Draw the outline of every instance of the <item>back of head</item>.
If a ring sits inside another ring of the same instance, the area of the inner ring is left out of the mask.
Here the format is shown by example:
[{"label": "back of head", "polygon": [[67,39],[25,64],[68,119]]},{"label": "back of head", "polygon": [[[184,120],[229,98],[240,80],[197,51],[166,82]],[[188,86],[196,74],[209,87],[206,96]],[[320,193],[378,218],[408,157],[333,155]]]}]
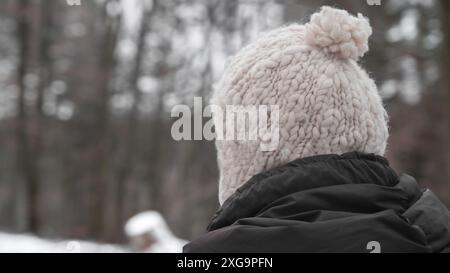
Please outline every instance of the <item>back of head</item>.
[{"label": "back of head", "polygon": [[[221,204],[252,176],[299,158],[323,154],[340,154],[354,151],[384,155],[388,138],[387,115],[375,84],[365,71],[356,63],[368,50],[368,40],[372,32],[369,21],[361,15],[353,16],[346,11],[324,6],[319,12],[312,15],[310,22],[304,25],[294,24],[268,32],[236,54],[231,60],[213,94],[212,103],[224,107],[231,105],[247,106],[276,105],[279,110],[279,138],[277,147],[269,152],[261,149],[262,139],[252,140],[216,140],[220,173],[219,192],[219,200]],[[236,130],[225,125],[224,130]]]}]

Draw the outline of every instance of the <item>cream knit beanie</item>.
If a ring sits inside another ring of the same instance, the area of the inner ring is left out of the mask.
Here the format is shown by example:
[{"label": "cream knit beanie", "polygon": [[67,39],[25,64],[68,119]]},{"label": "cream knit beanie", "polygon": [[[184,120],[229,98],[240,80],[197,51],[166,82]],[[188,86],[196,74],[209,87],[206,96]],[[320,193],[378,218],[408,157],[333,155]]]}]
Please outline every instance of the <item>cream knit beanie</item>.
[{"label": "cream knit beanie", "polygon": [[279,107],[279,143],[276,150],[268,152],[260,149],[260,141],[246,141],[216,140],[220,173],[219,192],[219,200],[221,204],[241,186],[254,175],[297,159],[322,154],[340,154],[354,151],[384,155],[388,138],[387,115],[374,82],[356,62],[368,51],[368,40],[372,33],[372,29],[367,19],[360,14],[356,17],[351,15],[346,11],[324,6],[319,12],[312,15],[310,22],[304,25],[294,24],[271,31],[244,48],[232,58],[214,92],[211,103],[223,107],[230,105],[250,106],[275,105]]}]

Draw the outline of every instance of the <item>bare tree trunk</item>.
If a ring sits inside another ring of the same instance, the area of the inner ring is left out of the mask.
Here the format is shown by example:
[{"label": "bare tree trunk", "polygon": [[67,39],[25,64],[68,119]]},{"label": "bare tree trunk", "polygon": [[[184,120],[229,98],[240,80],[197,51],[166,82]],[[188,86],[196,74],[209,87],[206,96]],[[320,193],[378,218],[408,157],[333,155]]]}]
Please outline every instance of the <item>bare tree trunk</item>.
[{"label": "bare tree trunk", "polygon": [[[450,10],[450,2],[447,0],[440,0],[441,14],[441,26],[443,38],[442,51],[442,55],[441,78],[441,82],[443,90],[446,94],[448,99],[447,109],[450,109],[450,82],[449,78],[450,74],[450,20],[449,16]],[[448,134],[449,138],[447,144],[448,150],[447,154],[450,155],[450,118],[448,117],[450,113],[447,114],[448,126]],[[447,172],[447,177],[450,177],[450,170],[448,174]],[[450,162],[450,158],[446,158],[449,160]]]},{"label": "bare tree trunk", "polygon": [[30,8],[30,4],[28,0],[20,0],[18,22],[17,35],[19,46],[19,64],[17,74],[18,87],[19,95],[17,101],[17,107],[18,111],[17,116],[16,133],[18,148],[18,168],[25,181],[25,193],[27,201],[27,205],[26,209],[28,218],[27,231],[35,233],[39,230],[39,204],[38,200],[39,184],[39,177],[37,171],[31,144],[29,130],[29,117],[27,113],[25,97],[26,90],[25,79],[28,67],[29,40],[30,30],[29,18],[28,13]]},{"label": "bare tree trunk", "polygon": [[154,8],[152,7],[143,13],[140,29],[137,39],[137,49],[134,66],[131,73],[130,83],[132,88],[133,104],[127,119],[128,119],[126,136],[124,141],[125,149],[120,168],[117,175],[117,179],[116,183],[117,187],[114,194],[115,198],[115,219],[114,224],[116,228],[116,234],[119,235],[124,222],[124,206],[126,191],[125,185],[133,170],[136,159],[135,155],[137,151],[137,141],[139,118],[139,105],[142,95],[141,91],[138,85],[139,78],[142,72],[143,60],[145,56],[145,47],[147,34],[149,30],[149,26]]},{"label": "bare tree trunk", "polygon": [[[166,124],[164,121],[164,101],[163,97],[166,91],[171,89],[172,82],[167,81],[167,77],[171,72],[163,56],[163,59],[157,66],[156,78],[162,79],[163,83],[158,89],[155,109],[153,110],[152,117],[150,122],[149,131],[151,143],[149,152],[147,157],[148,171],[146,184],[148,182],[150,192],[149,195],[151,202],[151,207],[155,210],[162,211],[163,207],[161,198],[164,185],[164,177],[166,168],[166,164],[164,162],[166,159],[164,152],[164,144],[168,142],[163,140],[166,136],[164,132],[168,132],[165,129]],[[161,50],[166,57],[170,51],[168,42],[167,44],[163,45]]]},{"label": "bare tree trunk", "polygon": [[[146,161],[147,167],[143,183],[137,187],[148,189],[148,195],[146,195],[144,207],[139,207],[138,210],[151,208],[155,210],[163,210],[160,200],[164,183],[163,176],[165,172],[163,148],[165,142],[161,140],[167,136],[162,132],[166,132],[164,129],[165,124],[163,120],[164,106],[163,96],[169,88],[167,87],[173,83],[167,81],[167,77],[170,73],[166,58],[171,50],[171,42],[164,40],[157,46],[161,53],[161,57],[160,58],[155,66],[154,76],[160,80],[160,84],[157,90],[155,107],[152,111],[151,117],[148,123],[149,124],[148,128],[149,138],[150,141],[146,155]],[[162,1],[154,0],[150,12],[147,16],[150,18],[157,12],[166,13],[168,8]],[[151,25],[150,21],[147,25]]]},{"label": "bare tree trunk", "polygon": [[40,34],[40,48],[39,71],[40,79],[37,96],[36,107],[37,113],[39,117],[43,117],[43,107],[44,101],[45,91],[51,81],[53,72],[51,59],[50,52],[50,48],[52,43],[53,27],[53,2],[47,2],[41,1],[40,6],[41,19]]},{"label": "bare tree trunk", "polygon": [[109,221],[106,208],[107,204],[107,195],[108,183],[111,182],[111,158],[110,151],[111,147],[110,120],[111,111],[110,107],[111,81],[116,63],[115,53],[120,30],[121,20],[121,15],[115,15],[112,17],[107,13],[106,8],[109,2],[105,2],[104,10],[104,14],[106,22],[106,30],[100,46],[100,73],[101,77],[100,82],[100,96],[98,99],[98,113],[96,125],[97,129],[95,158],[96,170],[91,201],[93,201],[93,210],[91,222],[91,232],[94,238],[101,239],[107,239],[111,236],[108,232]]}]

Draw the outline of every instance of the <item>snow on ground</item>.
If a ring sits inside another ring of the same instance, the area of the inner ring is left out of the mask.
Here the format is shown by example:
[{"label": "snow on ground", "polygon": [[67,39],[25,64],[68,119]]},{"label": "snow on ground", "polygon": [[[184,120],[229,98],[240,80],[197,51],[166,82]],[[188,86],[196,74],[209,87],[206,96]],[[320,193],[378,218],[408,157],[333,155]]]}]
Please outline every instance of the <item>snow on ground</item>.
[{"label": "snow on ground", "polygon": [[161,214],[155,211],[147,211],[138,214],[129,219],[125,226],[125,232],[129,239],[130,245],[126,246],[96,243],[87,241],[67,240],[63,240],[59,241],[40,238],[29,234],[15,234],[0,232],[0,253],[112,253],[135,252],[160,253],[178,253],[182,252],[182,247],[188,242],[174,236],[169,227]]},{"label": "snow on ground", "polygon": [[39,238],[31,235],[2,233],[0,231],[0,253],[119,253],[130,252],[124,247],[116,245],[102,244],[85,241],[55,241]]}]

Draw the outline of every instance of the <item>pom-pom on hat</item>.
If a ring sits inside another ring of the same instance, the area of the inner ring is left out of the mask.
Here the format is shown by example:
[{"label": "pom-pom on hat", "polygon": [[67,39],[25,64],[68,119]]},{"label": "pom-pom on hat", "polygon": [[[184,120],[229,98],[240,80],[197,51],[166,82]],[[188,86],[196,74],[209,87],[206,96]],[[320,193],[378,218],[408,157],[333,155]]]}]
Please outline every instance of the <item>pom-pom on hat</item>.
[{"label": "pom-pom on hat", "polygon": [[315,46],[322,48],[327,52],[334,53],[344,59],[349,58],[356,60],[364,55],[369,50],[368,43],[368,39],[372,34],[372,29],[367,19],[360,14],[356,17],[352,16],[345,10],[340,10],[329,7],[323,7],[320,12],[313,15],[310,22],[306,24],[305,37],[305,41],[308,45]]},{"label": "pom-pom on hat", "polygon": [[[310,22],[304,25],[293,24],[268,32],[241,50],[232,58],[214,92],[210,103],[221,106],[224,110],[227,105],[249,106],[276,105],[279,109],[279,144],[274,151],[262,151],[259,141],[216,140],[220,174],[219,189],[219,200],[221,204],[254,175],[300,158],[324,154],[340,154],[354,151],[384,155],[388,137],[387,115],[374,82],[356,62],[369,50],[368,42],[372,29],[367,19],[361,15],[353,16],[346,11],[324,6],[320,11],[312,15]],[[234,130],[225,126],[224,130]]]}]

